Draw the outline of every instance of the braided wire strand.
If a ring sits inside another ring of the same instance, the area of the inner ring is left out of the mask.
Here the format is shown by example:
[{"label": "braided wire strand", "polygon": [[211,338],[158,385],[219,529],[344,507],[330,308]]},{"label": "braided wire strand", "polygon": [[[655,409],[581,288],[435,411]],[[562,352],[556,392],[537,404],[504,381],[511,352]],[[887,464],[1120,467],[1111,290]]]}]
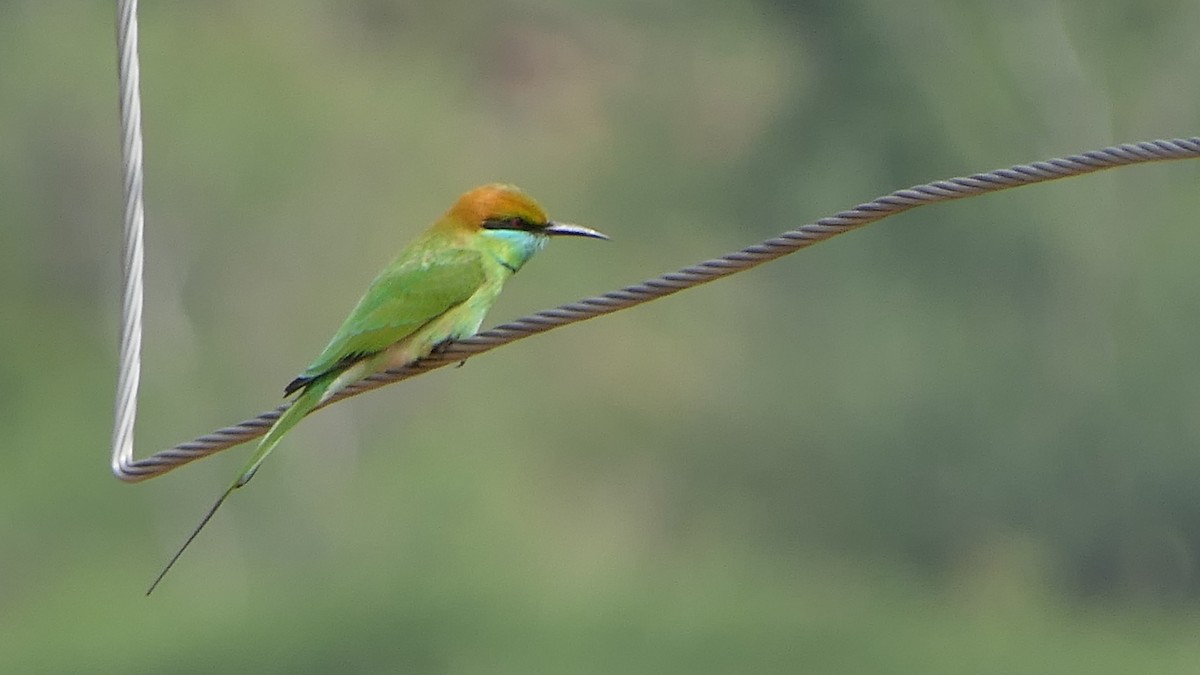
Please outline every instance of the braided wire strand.
[{"label": "braided wire strand", "polygon": [[[1200,137],[1123,144],[1089,152],[929,183],[899,190],[745,248],[640,283],[536,313],[449,344],[416,363],[374,375],[345,388],[320,407],[473,357],[523,338],[641,304],[744,271],[895,214],[928,205],[1135,164],[1200,157]],[[124,482],[140,482],[265,434],[288,404],[141,459],[133,460],[133,434],[140,366],[144,210],[142,180],[142,146],[137,41],[136,0],[118,0],[118,38],[125,200],[124,274],[120,360],[112,454],[112,472]]]},{"label": "braided wire strand", "polygon": [[[419,362],[371,376],[344,389],[322,406],[449,365],[529,336],[638,305],[738,273],[895,214],[932,204],[1139,163],[1200,157],[1200,136],[1186,139],[1158,140],[1115,146],[1082,154],[924,184],[898,191],[781,234],[760,243],[643,282],[536,313],[452,343]],[[286,407],[287,403],[257,416],[180,444],[145,459],[113,466],[118,478],[132,482],[147,479],[262,435]]]}]

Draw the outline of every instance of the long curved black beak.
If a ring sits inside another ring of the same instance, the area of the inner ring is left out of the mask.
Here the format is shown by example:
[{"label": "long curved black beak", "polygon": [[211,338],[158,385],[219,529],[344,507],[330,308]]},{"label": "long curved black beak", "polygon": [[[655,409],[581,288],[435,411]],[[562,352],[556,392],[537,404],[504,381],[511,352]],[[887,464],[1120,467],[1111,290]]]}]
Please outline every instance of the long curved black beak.
[{"label": "long curved black beak", "polygon": [[593,229],[570,223],[550,221],[542,231],[549,236],[580,236],[607,240],[611,239],[606,235]]}]

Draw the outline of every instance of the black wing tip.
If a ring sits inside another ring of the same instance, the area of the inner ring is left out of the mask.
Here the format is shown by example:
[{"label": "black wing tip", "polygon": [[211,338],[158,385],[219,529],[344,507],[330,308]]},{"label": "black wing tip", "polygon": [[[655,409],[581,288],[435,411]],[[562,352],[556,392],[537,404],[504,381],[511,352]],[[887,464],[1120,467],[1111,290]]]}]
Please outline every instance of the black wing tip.
[{"label": "black wing tip", "polygon": [[286,385],[284,389],[284,397],[289,396],[295,392],[305,388],[314,378],[301,376],[296,378]]},{"label": "black wing tip", "polygon": [[[378,353],[379,352],[353,352],[340,359],[329,368],[311,375],[302,374],[298,376],[284,387],[284,397],[288,396],[297,391],[307,388],[316,380],[337,373],[341,373],[351,366],[363,359]],[[304,373],[315,372],[315,368],[311,367]]]}]

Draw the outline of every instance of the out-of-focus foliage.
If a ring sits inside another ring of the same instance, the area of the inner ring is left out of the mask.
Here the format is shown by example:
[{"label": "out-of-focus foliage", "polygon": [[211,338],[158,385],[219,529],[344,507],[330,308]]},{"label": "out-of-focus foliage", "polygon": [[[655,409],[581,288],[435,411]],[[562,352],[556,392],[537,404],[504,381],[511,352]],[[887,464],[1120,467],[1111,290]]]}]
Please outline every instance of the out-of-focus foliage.
[{"label": "out-of-focus foliage", "polygon": [[[107,475],[118,303],[120,189],[112,10],[107,3],[14,1],[0,6],[0,404],[6,451],[0,478],[0,672],[814,672],[827,673],[1194,672],[1200,655],[1200,369],[1193,354],[1200,335],[1200,162],[1141,167],[919,210],[702,289],[537,338],[329,409],[300,425],[250,488],[237,494],[150,600],[142,590],[242,460],[245,448],[132,488]],[[490,323],[622,285],[733,249],[903,186],[1132,140],[1200,134],[1200,5],[1192,1],[849,2],[405,2],[145,2],[141,12],[149,223],[147,325],[139,442],[142,455],[275,405],[280,389],[320,348],[379,266],[467,187],[498,179],[526,186],[553,214],[610,232],[613,243],[557,241],[509,286]]]}]

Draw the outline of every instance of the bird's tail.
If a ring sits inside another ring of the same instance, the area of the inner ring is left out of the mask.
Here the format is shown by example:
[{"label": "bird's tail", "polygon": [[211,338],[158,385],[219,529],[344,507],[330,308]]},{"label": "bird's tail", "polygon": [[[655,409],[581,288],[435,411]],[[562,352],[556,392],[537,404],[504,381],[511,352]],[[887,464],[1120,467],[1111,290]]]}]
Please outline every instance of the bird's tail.
[{"label": "bird's tail", "polygon": [[147,591],[149,596],[180,557],[233,491],[245,485],[253,476],[266,458],[285,434],[322,401],[324,395],[336,378],[335,374],[312,381],[295,401],[283,412],[260,442],[253,454],[238,476],[214,503],[193,531],[164,567]]},{"label": "bird's tail", "polygon": [[312,381],[295,401],[284,411],[259,443],[254,453],[243,467],[237,478],[229,488],[230,492],[245,485],[253,476],[284,435],[319,404],[335,377],[327,376]]}]

